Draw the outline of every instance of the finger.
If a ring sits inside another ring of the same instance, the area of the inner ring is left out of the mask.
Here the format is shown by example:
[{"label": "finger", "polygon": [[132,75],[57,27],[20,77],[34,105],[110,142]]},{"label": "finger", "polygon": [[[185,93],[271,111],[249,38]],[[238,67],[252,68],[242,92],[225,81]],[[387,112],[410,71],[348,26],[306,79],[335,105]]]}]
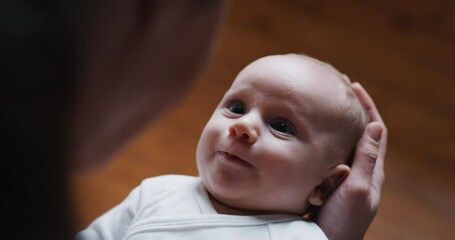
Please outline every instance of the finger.
[{"label": "finger", "polygon": [[360,102],[369,115],[370,119],[371,122],[376,121],[381,123],[384,124],[384,123],[380,115],[374,102],[367,92],[366,91],[360,84],[360,83],[357,82],[352,84],[352,88],[357,96]]},{"label": "finger", "polygon": [[350,179],[357,182],[355,184],[366,184],[366,188],[370,187],[372,182],[378,157],[378,153],[379,149],[381,136],[383,131],[382,125],[377,122],[373,122],[368,124],[364,132],[357,145],[352,165]]},{"label": "finger", "polygon": [[387,145],[387,129],[383,126],[381,126],[385,128],[383,129],[379,147],[378,152],[378,158],[377,158],[375,167],[372,180],[372,186],[375,190],[376,193],[380,194],[384,180],[385,176],[384,175],[384,164]]},{"label": "finger", "polygon": [[372,178],[372,185],[376,192],[380,193],[384,180],[384,166],[385,156],[387,148],[387,142],[388,136],[387,129],[381,117],[373,100],[366,91],[361,85],[361,84],[356,82],[352,84],[352,87],[362,105],[368,113],[371,121],[376,121],[382,124],[382,131],[376,163]]}]

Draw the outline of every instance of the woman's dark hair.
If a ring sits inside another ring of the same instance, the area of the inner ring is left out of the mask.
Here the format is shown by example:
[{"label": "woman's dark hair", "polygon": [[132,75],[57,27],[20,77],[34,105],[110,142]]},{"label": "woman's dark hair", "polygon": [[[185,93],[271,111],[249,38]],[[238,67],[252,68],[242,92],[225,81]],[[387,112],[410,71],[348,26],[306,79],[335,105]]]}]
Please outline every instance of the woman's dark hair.
[{"label": "woman's dark hair", "polygon": [[77,14],[69,7],[70,1],[43,1],[7,0],[0,3],[0,67],[0,103],[1,109],[0,126],[2,167],[1,210],[3,221],[1,235],[3,239],[71,239],[68,192],[67,156],[65,154],[66,142],[67,112],[69,108],[72,86],[77,76],[76,51],[76,41],[70,35],[75,26],[72,22]]}]

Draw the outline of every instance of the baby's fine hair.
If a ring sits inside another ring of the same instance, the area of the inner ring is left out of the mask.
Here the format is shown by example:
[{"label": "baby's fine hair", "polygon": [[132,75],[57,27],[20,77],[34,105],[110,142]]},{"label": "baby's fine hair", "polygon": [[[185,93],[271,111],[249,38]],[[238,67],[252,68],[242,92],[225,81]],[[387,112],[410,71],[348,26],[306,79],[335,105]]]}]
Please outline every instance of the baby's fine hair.
[{"label": "baby's fine hair", "polygon": [[336,129],[339,131],[340,141],[342,145],[340,154],[344,157],[340,159],[349,165],[357,143],[360,138],[361,137],[366,126],[369,121],[368,115],[352,89],[349,77],[342,73],[329,63],[318,60],[305,54],[296,54],[297,56],[317,64],[332,72],[346,87],[348,96],[348,100],[336,117],[337,119]]}]

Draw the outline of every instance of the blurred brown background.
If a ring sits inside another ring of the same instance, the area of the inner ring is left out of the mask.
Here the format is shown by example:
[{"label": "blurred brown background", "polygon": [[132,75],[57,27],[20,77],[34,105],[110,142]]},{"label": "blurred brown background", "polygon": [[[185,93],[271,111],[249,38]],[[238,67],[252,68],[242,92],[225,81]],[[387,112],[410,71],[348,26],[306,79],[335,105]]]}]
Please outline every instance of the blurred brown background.
[{"label": "blurred brown background", "polygon": [[97,217],[123,200],[131,190],[145,178],[170,173],[196,175],[195,150],[200,133],[218,102],[238,72],[251,61],[265,55],[292,52],[305,53],[330,63],[364,86],[373,97],[387,125],[390,134],[386,168],[386,180],[379,212],[365,239],[455,239],[455,94],[455,60],[455,0],[399,0],[377,1],[246,0],[233,2],[221,30],[212,60],[196,85],[192,88],[184,102],[145,131],[120,152],[114,161],[99,171],[81,175],[75,175],[72,179],[75,211],[78,229],[82,229]]}]

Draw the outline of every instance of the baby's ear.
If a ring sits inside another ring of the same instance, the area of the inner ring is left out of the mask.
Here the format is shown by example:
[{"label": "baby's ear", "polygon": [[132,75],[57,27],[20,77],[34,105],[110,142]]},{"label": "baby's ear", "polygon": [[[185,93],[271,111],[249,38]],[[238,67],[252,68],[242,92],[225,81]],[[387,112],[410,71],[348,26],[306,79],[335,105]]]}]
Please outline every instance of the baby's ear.
[{"label": "baby's ear", "polygon": [[349,174],[350,170],[349,166],[344,164],[340,164],[331,169],[330,173],[328,177],[322,181],[323,182],[314,188],[310,193],[308,197],[308,202],[315,206],[321,206],[324,201],[341,183]]}]

